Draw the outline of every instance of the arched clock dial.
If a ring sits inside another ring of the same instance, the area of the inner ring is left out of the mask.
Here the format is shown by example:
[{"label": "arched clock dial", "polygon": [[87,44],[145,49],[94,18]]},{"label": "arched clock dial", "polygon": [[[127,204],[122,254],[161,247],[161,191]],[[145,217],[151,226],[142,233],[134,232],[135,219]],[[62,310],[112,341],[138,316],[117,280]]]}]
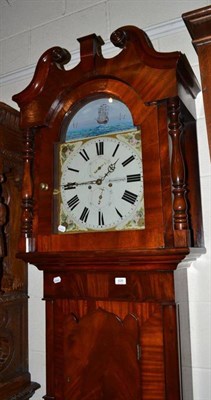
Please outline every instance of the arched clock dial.
[{"label": "arched clock dial", "polygon": [[135,139],[139,136],[135,131],[129,135],[98,136],[89,140],[74,142],[64,145],[67,150],[68,147],[68,154],[61,167],[61,175],[60,186],[61,196],[60,219],[59,230],[63,232],[91,230],[102,231],[116,229],[140,229],[144,227],[143,220],[143,182],[142,165],[140,149],[140,140]]}]

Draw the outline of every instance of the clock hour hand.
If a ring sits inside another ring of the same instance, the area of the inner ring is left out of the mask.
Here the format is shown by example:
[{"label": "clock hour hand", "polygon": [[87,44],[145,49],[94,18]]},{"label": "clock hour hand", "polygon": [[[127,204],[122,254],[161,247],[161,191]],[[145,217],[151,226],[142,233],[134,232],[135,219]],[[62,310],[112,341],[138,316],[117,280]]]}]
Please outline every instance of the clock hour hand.
[{"label": "clock hour hand", "polygon": [[119,159],[118,159],[113,163],[111,163],[108,167],[108,171],[107,172],[102,179],[103,181],[105,179],[107,175],[113,172],[114,172],[114,171],[116,167],[116,163],[117,163]]},{"label": "clock hour hand", "polygon": [[108,173],[112,173],[115,169],[116,167],[116,163],[117,163],[119,159],[118,159],[113,163],[111,163],[108,167]]}]

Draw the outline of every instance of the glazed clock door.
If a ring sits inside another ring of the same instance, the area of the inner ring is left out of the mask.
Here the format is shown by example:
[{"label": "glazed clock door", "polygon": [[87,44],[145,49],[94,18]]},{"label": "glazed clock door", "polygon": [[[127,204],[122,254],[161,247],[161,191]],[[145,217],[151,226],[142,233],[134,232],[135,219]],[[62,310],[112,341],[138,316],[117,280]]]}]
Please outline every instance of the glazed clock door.
[{"label": "glazed clock door", "polygon": [[141,132],[133,124],[131,113],[123,102],[107,97],[102,97],[96,100],[91,100],[81,108],[69,122],[65,134],[65,141],[57,145],[56,169],[58,174],[55,180],[55,194],[57,194],[57,209],[58,215],[57,219],[58,223],[55,227],[55,231],[62,233],[68,233],[132,229],[144,229],[144,208],[143,173],[141,151]]}]

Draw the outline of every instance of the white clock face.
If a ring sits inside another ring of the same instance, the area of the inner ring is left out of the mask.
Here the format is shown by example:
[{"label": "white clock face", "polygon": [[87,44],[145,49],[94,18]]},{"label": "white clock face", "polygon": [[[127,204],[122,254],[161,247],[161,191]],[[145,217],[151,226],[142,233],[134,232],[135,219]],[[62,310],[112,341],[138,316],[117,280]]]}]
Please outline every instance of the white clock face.
[{"label": "white clock face", "polygon": [[128,141],[124,139],[124,135],[117,135],[113,137],[107,136],[102,136],[84,141],[74,142],[69,147],[69,153],[65,161],[62,166],[60,183],[61,187],[61,207],[60,230],[74,231],[80,231],[89,230],[100,231],[116,229],[123,229],[127,225],[131,225],[131,220],[136,221],[135,224],[143,229],[143,186],[142,165],[140,154],[137,150],[137,146],[131,145]]}]

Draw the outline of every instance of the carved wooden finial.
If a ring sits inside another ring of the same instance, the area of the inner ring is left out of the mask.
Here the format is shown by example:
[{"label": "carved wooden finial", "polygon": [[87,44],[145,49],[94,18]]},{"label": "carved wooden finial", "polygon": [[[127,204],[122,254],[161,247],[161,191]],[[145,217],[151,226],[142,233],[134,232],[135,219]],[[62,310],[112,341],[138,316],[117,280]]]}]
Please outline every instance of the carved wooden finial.
[{"label": "carved wooden finial", "polygon": [[95,34],[91,34],[91,35],[77,39],[79,41],[80,45],[80,52],[81,60],[85,57],[94,58],[96,54],[101,55],[101,47],[104,43],[103,39]]},{"label": "carved wooden finial", "polygon": [[104,43],[103,39],[95,34],[92,34],[85,37],[79,38],[78,40],[80,44],[80,53],[81,61],[80,65],[84,72],[85,73],[93,69],[94,71],[95,67],[95,59],[96,55],[100,57],[102,57],[102,52],[101,48]]},{"label": "carved wooden finial", "polygon": [[111,42],[112,42],[115,47],[124,48],[127,40],[127,35],[126,31],[125,31],[121,29],[118,29],[112,33],[110,37]]},{"label": "carved wooden finial", "polygon": [[62,66],[66,64],[71,60],[71,56],[69,52],[65,49],[60,47],[56,47],[52,48],[52,59],[53,61],[61,66]]}]

